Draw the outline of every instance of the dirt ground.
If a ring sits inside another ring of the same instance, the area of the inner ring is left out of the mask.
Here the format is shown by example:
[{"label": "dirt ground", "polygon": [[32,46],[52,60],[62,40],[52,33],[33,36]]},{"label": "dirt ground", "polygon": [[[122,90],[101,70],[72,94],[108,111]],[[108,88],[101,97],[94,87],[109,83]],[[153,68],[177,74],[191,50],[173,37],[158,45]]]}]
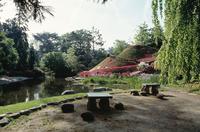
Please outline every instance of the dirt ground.
[{"label": "dirt ground", "polygon": [[115,103],[122,102],[125,106],[125,111],[119,111],[113,110],[109,113],[105,114],[99,113],[94,113],[95,117],[95,121],[91,123],[86,122],[82,121],[82,118],[80,117],[81,113],[86,111],[86,105],[87,99],[83,100],[74,102],[76,112],[68,114],[61,113],[60,107],[49,107],[42,110],[34,113],[29,116],[18,119],[14,122],[6,127],[0,130],[0,132],[200,132],[200,96],[195,95],[191,95],[187,93],[183,93],[173,91],[169,92],[164,92],[164,94],[169,96],[165,100],[161,100],[156,98],[152,96],[148,97],[137,96],[132,96],[129,94],[124,94],[114,95],[110,105],[113,107]]}]

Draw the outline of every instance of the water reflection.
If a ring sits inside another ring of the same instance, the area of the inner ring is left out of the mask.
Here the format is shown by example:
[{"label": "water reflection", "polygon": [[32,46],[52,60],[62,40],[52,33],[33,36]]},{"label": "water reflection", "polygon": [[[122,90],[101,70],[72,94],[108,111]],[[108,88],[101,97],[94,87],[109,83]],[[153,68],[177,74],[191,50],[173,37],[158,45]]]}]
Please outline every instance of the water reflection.
[{"label": "water reflection", "polygon": [[41,98],[54,96],[61,95],[61,93],[65,90],[73,90],[77,92],[88,92],[89,90],[89,88],[81,84],[77,84],[77,82],[67,81],[66,81],[63,79],[55,79],[49,78],[44,81],[38,80],[34,80],[23,83],[18,86],[6,87],[0,87],[0,106],[18,103],[21,102],[27,102],[31,100],[36,100]]}]

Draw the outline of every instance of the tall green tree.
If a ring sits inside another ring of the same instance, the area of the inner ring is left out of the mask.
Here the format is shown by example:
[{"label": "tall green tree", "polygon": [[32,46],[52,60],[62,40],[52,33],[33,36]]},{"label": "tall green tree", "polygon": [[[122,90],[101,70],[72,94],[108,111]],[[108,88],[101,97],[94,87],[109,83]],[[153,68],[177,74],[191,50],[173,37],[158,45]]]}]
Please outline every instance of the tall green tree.
[{"label": "tall green tree", "polygon": [[112,54],[117,56],[118,55],[125,49],[130,45],[125,41],[123,40],[115,40],[114,45],[112,51],[113,49],[112,53],[113,52]]},{"label": "tall green tree", "polygon": [[75,49],[71,47],[67,50],[66,58],[66,62],[67,61],[70,67],[72,72],[75,74],[79,71],[79,65],[78,58],[75,54]]},{"label": "tall green tree", "polygon": [[75,55],[78,57],[78,61],[80,62],[80,67],[82,70],[86,70],[86,69],[90,68],[92,61],[93,58],[95,58],[95,46],[101,46],[105,43],[104,42],[101,35],[98,30],[93,31],[81,29],[81,30],[72,31],[72,32],[65,34],[61,36],[61,40],[60,45],[61,43],[61,48],[60,48],[62,52],[66,52],[71,46],[75,51]]},{"label": "tall green tree", "polygon": [[[159,52],[156,65],[161,71],[161,81],[164,83],[175,83],[177,75],[182,75],[185,82],[187,82],[193,79],[199,79],[200,71],[200,14],[200,0],[176,0],[178,1],[172,0],[152,0],[153,17],[153,21],[156,28],[160,26],[159,15],[164,15],[164,30],[165,28],[164,34],[165,40]],[[163,8],[165,9],[163,12]]]},{"label": "tall green tree", "polygon": [[152,29],[148,27],[149,26],[145,23],[141,24],[143,25],[139,25],[138,29],[137,34],[136,33],[134,40],[135,38],[135,43],[137,44],[148,45],[152,43],[154,43],[153,32],[152,34]]},{"label": "tall green tree", "polygon": [[163,39],[164,39],[163,31],[161,26],[151,28],[149,27],[148,26],[146,23],[142,23],[144,24],[139,25],[137,33],[134,38],[135,41],[133,42],[137,44],[148,45],[159,49],[161,47]]},{"label": "tall green tree", "polygon": [[15,48],[13,47],[14,43],[12,39],[6,37],[5,34],[6,33],[0,32],[0,73],[4,71],[5,70],[14,70],[16,67],[16,65],[18,61],[18,54]]},{"label": "tall green tree", "polygon": [[8,20],[4,23],[1,23],[0,26],[0,31],[5,32],[6,36],[9,38],[13,39],[14,41],[14,46],[16,49],[18,53],[19,57],[18,65],[18,69],[26,69],[28,65],[28,50],[29,46],[27,37],[26,30],[25,28],[20,26],[16,21],[16,19],[11,19],[13,20]]},{"label": "tall green tree", "polygon": [[31,46],[29,50],[29,56],[28,60],[29,66],[30,69],[34,69],[34,66],[37,60],[36,56],[37,58],[36,52],[33,46]]},{"label": "tall green tree", "polygon": [[62,77],[71,76],[71,69],[68,64],[66,57],[66,53],[58,52],[52,52],[45,54],[41,60],[41,66],[44,70],[46,69],[51,71],[54,72],[56,77]]},{"label": "tall green tree", "polygon": [[59,46],[60,38],[57,33],[53,33],[45,32],[43,33],[38,33],[34,35],[33,34],[34,39],[40,43],[39,50],[42,54],[43,54],[55,51],[59,51],[59,47],[57,46]]}]

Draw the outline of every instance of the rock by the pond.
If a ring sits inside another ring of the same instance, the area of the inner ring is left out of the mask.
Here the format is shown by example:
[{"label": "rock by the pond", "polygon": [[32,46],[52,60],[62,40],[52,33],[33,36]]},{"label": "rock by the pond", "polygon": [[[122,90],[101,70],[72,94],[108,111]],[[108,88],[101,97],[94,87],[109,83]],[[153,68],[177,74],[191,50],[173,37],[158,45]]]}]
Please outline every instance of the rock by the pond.
[{"label": "rock by the pond", "polygon": [[19,113],[14,113],[7,116],[10,118],[16,119],[19,118],[21,114]]},{"label": "rock by the pond", "polygon": [[1,119],[0,122],[0,127],[3,127],[10,123],[10,120],[9,119],[5,117],[6,118]]},{"label": "rock by the pond", "polygon": [[59,104],[58,102],[50,102],[46,104],[49,106],[55,106]]},{"label": "rock by the pond", "polygon": [[65,103],[69,102],[69,99],[66,99],[59,102]]},{"label": "rock by the pond", "polygon": [[38,107],[33,107],[29,109],[31,112],[35,112],[35,111],[39,110]]},{"label": "rock by the pond", "polygon": [[82,113],[81,116],[83,120],[83,121],[92,122],[93,122],[95,118],[93,114],[90,112],[84,112],[86,113]]},{"label": "rock by the pond", "polygon": [[95,88],[94,87],[93,92],[101,92],[106,91],[107,88],[103,87],[97,87],[99,88]]},{"label": "rock by the pond", "polygon": [[73,90],[67,90],[63,91],[61,95],[62,95],[75,94],[75,91]]},{"label": "rock by the pond", "polygon": [[164,99],[165,95],[163,94],[157,94],[157,96],[156,97],[160,99]]},{"label": "rock by the pond", "polygon": [[134,96],[139,96],[139,92],[137,91],[131,91],[131,94]]},{"label": "rock by the pond", "polygon": [[118,110],[124,110],[125,109],[123,104],[122,103],[119,103],[115,104],[115,109]]},{"label": "rock by the pond", "polygon": [[7,114],[4,114],[0,115],[0,120],[3,119],[6,115]]},{"label": "rock by the pond", "polygon": [[74,112],[74,104],[63,104],[61,107],[63,113],[70,113]]},{"label": "rock by the pond", "polygon": [[21,110],[20,113],[20,115],[28,115],[32,112],[29,110]]},{"label": "rock by the pond", "polygon": [[73,98],[67,100],[70,102],[75,101],[75,99]]},{"label": "rock by the pond", "polygon": [[77,97],[74,99],[79,100],[83,99],[83,97]]},{"label": "rock by the pond", "polygon": [[40,107],[42,108],[46,108],[47,106],[47,104],[41,104]]},{"label": "rock by the pond", "polygon": [[106,91],[112,91],[112,89],[110,88],[106,88]]}]

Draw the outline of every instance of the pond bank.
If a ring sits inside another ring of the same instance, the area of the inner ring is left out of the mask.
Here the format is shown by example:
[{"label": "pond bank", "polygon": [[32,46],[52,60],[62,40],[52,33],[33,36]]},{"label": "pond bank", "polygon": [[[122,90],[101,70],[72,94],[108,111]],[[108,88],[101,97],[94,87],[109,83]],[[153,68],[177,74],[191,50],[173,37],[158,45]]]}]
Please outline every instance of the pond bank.
[{"label": "pond bank", "polygon": [[13,85],[17,83],[22,82],[33,79],[34,78],[26,77],[10,77],[6,76],[4,77],[0,77],[0,86],[5,86],[13,84]]}]

